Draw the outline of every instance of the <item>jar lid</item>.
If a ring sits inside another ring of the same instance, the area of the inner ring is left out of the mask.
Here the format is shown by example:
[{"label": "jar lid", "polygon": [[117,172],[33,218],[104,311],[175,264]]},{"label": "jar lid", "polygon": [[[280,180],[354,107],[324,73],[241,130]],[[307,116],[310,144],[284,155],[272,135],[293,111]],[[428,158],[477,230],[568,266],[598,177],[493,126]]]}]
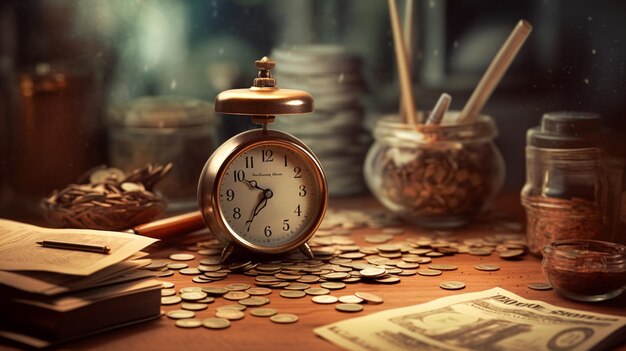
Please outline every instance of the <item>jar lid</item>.
[{"label": "jar lid", "polygon": [[211,124],[215,121],[215,116],[212,104],[201,100],[191,98],[175,96],[156,96],[136,99],[112,108],[109,111],[108,121],[113,125],[129,127],[157,128],[180,127]]},{"label": "jar lid", "polygon": [[527,144],[533,146],[544,148],[563,149],[588,148],[600,147],[603,131],[601,117],[596,113],[572,111],[560,111],[556,112],[548,112],[542,116],[541,126],[529,129],[527,136]]}]

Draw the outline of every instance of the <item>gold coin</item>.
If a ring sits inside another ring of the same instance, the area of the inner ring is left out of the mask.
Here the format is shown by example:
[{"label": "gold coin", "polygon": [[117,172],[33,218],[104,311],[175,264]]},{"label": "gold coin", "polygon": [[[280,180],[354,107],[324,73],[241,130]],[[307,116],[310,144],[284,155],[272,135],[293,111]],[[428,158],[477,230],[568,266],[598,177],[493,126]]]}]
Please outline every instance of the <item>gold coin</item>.
[{"label": "gold coin", "polygon": [[428,265],[428,267],[429,269],[442,271],[449,271],[458,269],[459,268],[455,265],[449,264],[432,264]]},{"label": "gold coin", "polygon": [[211,296],[208,296],[203,299],[195,301],[197,303],[206,303],[204,304],[213,303],[215,299],[215,298]]},{"label": "gold coin", "polygon": [[250,288],[250,286],[249,284],[239,283],[234,283],[226,286],[226,290],[227,289],[231,291],[244,291]]},{"label": "gold coin", "polygon": [[507,259],[511,259],[519,257],[525,254],[525,251],[522,249],[510,249],[499,253],[500,258]]},{"label": "gold coin", "polygon": [[228,304],[230,305],[225,305],[218,307],[217,306],[217,310],[225,310],[232,309],[236,310],[241,311],[245,310],[247,307],[243,305],[237,304]]},{"label": "gold coin", "polygon": [[167,281],[163,281],[161,282],[162,286],[162,289],[170,289],[174,287],[175,285],[174,283]]},{"label": "gold coin", "polygon": [[287,324],[294,323],[298,321],[298,317],[296,315],[292,314],[277,314],[270,317],[270,320],[275,323],[282,324]]},{"label": "gold coin", "polygon": [[189,301],[196,301],[201,300],[207,297],[207,293],[200,291],[193,291],[191,292],[186,292],[181,294],[180,296],[182,300]]},{"label": "gold coin", "polygon": [[341,289],[345,288],[346,284],[342,282],[325,282],[320,284],[321,287],[326,289],[333,290]]},{"label": "gold coin", "polygon": [[170,269],[173,270],[179,270],[184,269],[188,267],[188,264],[184,263],[170,263],[166,266]]},{"label": "gold coin", "polygon": [[350,276],[348,273],[344,272],[334,272],[330,273],[322,275],[323,278],[331,280],[339,280],[347,278]]},{"label": "gold coin", "polygon": [[161,304],[164,305],[169,305],[176,304],[180,302],[181,302],[181,298],[178,296],[167,296],[161,298]]},{"label": "gold coin", "polygon": [[403,269],[401,272],[397,273],[400,276],[410,276],[415,275],[419,272],[417,270],[413,269]]},{"label": "gold coin", "polygon": [[377,278],[374,280],[378,283],[391,284],[399,283],[400,282],[400,278],[395,276],[390,276],[388,277]]},{"label": "gold coin", "polygon": [[312,301],[319,304],[329,304],[336,303],[338,300],[338,298],[334,296],[330,295],[317,295],[319,296],[314,296],[312,297]]},{"label": "gold coin", "polygon": [[183,310],[171,310],[173,311],[168,311],[166,314],[168,318],[175,319],[187,319],[195,317],[195,313],[193,311]]},{"label": "gold coin", "polygon": [[294,290],[286,290],[280,292],[280,296],[287,298],[300,298],[306,296],[306,294],[304,291]]},{"label": "gold coin", "polygon": [[204,287],[203,286],[202,291],[210,295],[215,296],[221,296],[227,293],[229,290],[225,288],[217,287]]},{"label": "gold coin", "polygon": [[388,272],[384,269],[380,268],[368,268],[360,271],[358,272],[364,277],[373,278],[382,276],[386,274]]},{"label": "gold coin", "polygon": [[358,304],[348,303],[343,303],[335,305],[336,310],[343,312],[358,312],[363,310],[363,306]]},{"label": "gold coin", "polygon": [[311,287],[309,284],[296,282],[293,282],[283,288],[286,290],[305,290]]},{"label": "gold coin", "polygon": [[540,282],[536,283],[530,283],[527,285],[530,289],[537,290],[550,290],[553,288],[550,283]]},{"label": "gold coin", "polygon": [[276,314],[277,314],[277,310],[276,310],[272,308],[255,308],[249,310],[251,315],[258,317],[270,317]]},{"label": "gold coin", "polygon": [[201,292],[203,288],[194,286],[192,287],[184,287],[179,290],[180,293],[195,292]]},{"label": "gold coin", "polygon": [[425,276],[437,276],[442,274],[442,271],[429,269],[424,269],[426,270],[419,270],[416,272],[420,275]]},{"label": "gold coin", "polygon": [[481,271],[497,271],[501,268],[499,266],[492,264],[478,264],[474,266],[475,269]]},{"label": "gold coin", "polygon": [[444,281],[443,283],[442,281],[439,285],[442,289],[449,290],[459,290],[464,288],[465,287],[465,283],[457,281]]},{"label": "gold coin", "polygon": [[180,274],[187,275],[197,275],[202,273],[201,271],[196,268],[184,268],[179,271]]},{"label": "gold coin", "polygon": [[207,318],[202,321],[202,325],[207,328],[210,329],[223,329],[228,328],[231,324],[229,320],[222,318]]},{"label": "gold coin", "polygon": [[190,303],[186,302],[181,304],[181,308],[185,310],[194,311],[198,311],[203,310],[208,308],[208,304],[204,303]]},{"label": "gold coin", "polygon": [[161,289],[161,296],[163,297],[176,295],[176,290],[174,289]]},{"label": "gold coin", "polygon": [[405,269],[415,269],[419,268],[420,264],[419,263],[407,262],[400,262],[396,265],[398,268]]},{"label": "gold coin", "polygon": [[157,277],[168,277],[173,275],[173,271],[171,270],[168,270],[164,271],[157,273]]},{"label": "gold coin", "polygon": [[245,299],[250,297],[251,296],[247,293],[243,291],[230,291],[228,292],[222,296],[224,299],[231,300],[235,300],[233,301]]},{"label": "gold coin", "polygon": [[358,304],[363,302],[363,299],[360,298],[354,295],[343,295],[345,296],[340,296],[338,299],[339,302],[347,304]]},{"label": "gold coin", "polygon": [[383,303],[383,299],[380,297],[374,294],[366,292],[355,292],[355,294],[354,295],[368,302],[368,303],[379,304]]},{"label": "gold coin", "polygon": [[269,299],[261,297],[251,297],[249,298],[243,299],[238,301],[238,303],[243,305],[246,306],[261,306],[269,303],[270,301]]},{"label": "gold coin", "polygon": [[304,292],[309,295],[326,295],[330,293],[330,290],[323,288],[308,288],[310,289],[306,289]]},{"label": "gold coin", "polygon": [[272,290],[268,288],[260,288],[256,287],[254,288],[250,288],[244,291],[250,295],[257,296],[267,295],[271,294]]},{"label": "gold coin", "polygon": [[196,257],[195,256],[191,254],[186,254],[182,253],[180,254],[173,254],[169,256],[170,259],[176,261],[187,261],[192,260]]},{"label": "gold coin", "polygon": [[218,318],[223,318],[229,320],[238,320],[243,319],[245,315],[244,312],[234,309],[218,309],[214,315]]},{"label": "gold coin", "polygon": [[197,319],[179,319],[178,321],[177,319],[175,324],[177,327],[186,328],[194,328],[202,326],[202,321],[201,321]]}]

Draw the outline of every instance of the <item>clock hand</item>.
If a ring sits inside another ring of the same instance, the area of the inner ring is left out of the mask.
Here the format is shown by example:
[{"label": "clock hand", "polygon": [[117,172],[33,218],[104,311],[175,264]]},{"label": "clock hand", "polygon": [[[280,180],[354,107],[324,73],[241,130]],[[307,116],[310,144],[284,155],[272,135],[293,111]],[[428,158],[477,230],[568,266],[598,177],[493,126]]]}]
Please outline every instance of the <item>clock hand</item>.
[{"label": "clock hand", "polygon": [[243,181],[244,181],[251,187],[249,188],[254,188],[264,191],[267,189],[264,189],[258,186],[257,182],[255,180],[251,180],[251,181],[244,178]]},{"label": "clock hand", "polygon": [[263,192],[263,197],[256,206],[251,217],[247,222],[246,220],[247,227],[247,231],[249,232],[250,231],[250,227],[254,219],[267,204],[267,200],[273,196],[273,192],[269,189],[265,189]]}]

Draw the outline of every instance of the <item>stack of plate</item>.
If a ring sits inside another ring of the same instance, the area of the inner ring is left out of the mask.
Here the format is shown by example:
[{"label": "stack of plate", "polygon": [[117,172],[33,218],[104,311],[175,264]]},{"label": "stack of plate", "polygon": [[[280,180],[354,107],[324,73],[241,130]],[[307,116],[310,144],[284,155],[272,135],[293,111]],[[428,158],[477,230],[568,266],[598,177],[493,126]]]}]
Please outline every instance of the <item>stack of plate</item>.
[{"label": "stack of plate", "polygon": [[314,114],[291,116],[282,116],[277,119],[275,128],[295,135],[311,148],[320,160],[328,178],[329,192],[330,196],[342,196],[360,193],[365,189],[362,171],[365,154],[369,145],[369,134],[364,131],[363,126],[364,112],[359,100],[365,89],[365,85],[361,74],[361,62],[358,57],[349,53],[344,47],[335,45],[308,45],[288,48],[274,49],[270,57],[277,63],[274,73],[278,87],[288,89],[299,89],[309,92],[314,98]]}]

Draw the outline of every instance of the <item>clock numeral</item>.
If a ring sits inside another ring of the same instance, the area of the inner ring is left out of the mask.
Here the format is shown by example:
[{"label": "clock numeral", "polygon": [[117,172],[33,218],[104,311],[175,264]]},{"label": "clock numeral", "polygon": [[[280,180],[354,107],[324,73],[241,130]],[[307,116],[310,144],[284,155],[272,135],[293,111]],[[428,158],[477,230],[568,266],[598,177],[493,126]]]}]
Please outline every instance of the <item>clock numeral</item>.
[{"label": "clock numeral", "polygon": [[287,167],[288,166],[287,159],[287,155],[284,155],[284,166]]},{"label": "clock numeral", "polygon": [[264,232],[264,233],[266,237],[270,237],[272,235],[271,226],[269,226],[269,225],[265,227]]},{"label": "clock numeral", "polygon": [[295,172],[294,178],[299,178],[303,177],[301,175],[301,168],[299,167],[295,167],[294,170],[294,174]]},{"label": "clock numeral", "polygon": [[267,150],[262,150],[262,162],[273,162],[273,151],[269,149],[265,149]]},{"label": "clock numeral", "polygon": [[307,193],[305,185],[300,185],[299,188],[300,189],[299,193],[298,193],[300,197],[302,197],[306,196]]},{"label": "clock numeral", "polygon": [[239,207],[235,207],[234,209],[233,218],[238,219],[242,218],[241,217],[241,209]]},{"label": "clock numeral", "polygon": [[299,218],[301,215],[301,207],[299,204],[294,211],[294,213],[296,213]]},{"label": "clock numeral", "polygon": [[245,167],[248,168],[254,168],[253,157],[254,156],[246,156],[245,159]]},{"label": "clock numeral", "polygon": [[234,176],[234,180],[235,182],[242,181],[245,179],[245,172],[242,170],[237,170],[233,172]]},{"label": "clock numeral", "polygon": [[227,197],[227,201],[232,201],[234,199],[235,195],[234,190],[232,189],[228,189],[226,192]]},{"label": "clock numeral", "polygon": [[285,219],[283,222],[283,228],[282,226],[283,231],[288,231],[290,228],[290,226],[288,222],[289,222],[289,219]]}]

